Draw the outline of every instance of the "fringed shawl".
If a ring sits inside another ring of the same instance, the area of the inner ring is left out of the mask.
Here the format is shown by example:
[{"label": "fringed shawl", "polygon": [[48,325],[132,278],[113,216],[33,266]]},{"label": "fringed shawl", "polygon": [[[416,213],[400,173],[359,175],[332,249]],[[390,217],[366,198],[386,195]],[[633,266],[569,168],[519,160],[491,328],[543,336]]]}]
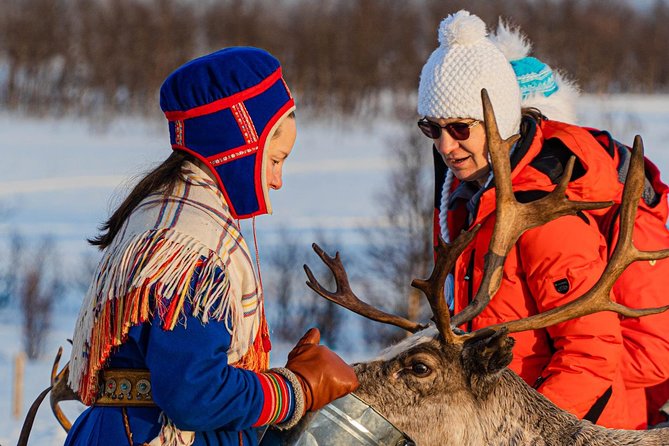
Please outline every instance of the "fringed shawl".
[{"label": "fringed shawl", "polygon": [[69,384],[80,396],[85,404],[93,403],[98,387],[98,375],[114,349],[124,342],[131,327],[147,322],[161,323],[164,330],[172,330],[189,313],[206,323],[212,319],[225,322],[232,339],[227,355],[230,364],[257,371],[265,370],[269,363],[269,350],[260,285],[256,279],[249,250],[218,188],[197,165],[186,163],[181,179],[172,195],[152,194],[139,204],[103,255],[81,308],[76,325],[70,365]]}]

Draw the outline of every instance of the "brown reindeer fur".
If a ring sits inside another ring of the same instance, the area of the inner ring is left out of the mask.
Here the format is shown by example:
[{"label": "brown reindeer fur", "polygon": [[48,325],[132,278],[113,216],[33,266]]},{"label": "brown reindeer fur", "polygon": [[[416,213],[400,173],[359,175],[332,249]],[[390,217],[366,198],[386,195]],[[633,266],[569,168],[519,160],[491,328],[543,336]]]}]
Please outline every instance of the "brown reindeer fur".
[{"label": "brown reindeer fur", "polygon": [[464,344],[447,344],[440,340],[435,329],[429,328],[407,339],[370,362],[354,365],[361,385],[356,393],[422,446],[427,445],[459,446],[508,445],[562,446],[669,445],[669,428],[646,431],[631,431],[608,429],[580,420],[553,404],[506,367],[511,361],[513,340],[501,331]]}]

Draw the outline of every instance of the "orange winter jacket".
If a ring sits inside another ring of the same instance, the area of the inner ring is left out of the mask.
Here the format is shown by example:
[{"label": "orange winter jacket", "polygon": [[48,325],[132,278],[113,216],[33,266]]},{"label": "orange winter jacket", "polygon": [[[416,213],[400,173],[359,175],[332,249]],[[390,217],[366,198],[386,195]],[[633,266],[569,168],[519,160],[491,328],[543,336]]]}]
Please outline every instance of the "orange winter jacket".
[{"label": "orange winter jacket", "polygon": [[[663,313],[639,318],[622,318],[621,323],[625,355],[621,367],[623,378],[628,391],[630,414],[635,417],[637,428],[646,428],[648,423],[654,424],[666,420],[659,411],[669,397],[669,311]],[[651,251],[669,248],[669,231],[666,226],[669,210],[667,200],[668,187],[660,180],[660,171],[646,158],[645,162],[646,192],[639,202],[634,228],[633,239],[635,247],[641,250]],[[614,286],[613,291],[617,302],[632,308],[647,308],[660,307],[669,303],[669,258],[655,261],[637,261],[628,266]],[[603,132],[592,131],[607,150],[616,166],[626,166],[627,150]],[[600,229],[607,239],[610,253],[618,237],[619,223],[615,218],[618,214],[615,206],[600,222]],[[642,411],[646,406],[648,414]]]},{"label": "orange winter jacket", "polygon": [[[516,341],[513,360],[509,367],[557,405],[581,418],[585,418],[611,428],[634,428],[639,425],[629,414],[627,396],[620,365],[624,354],[620,319],[616,313],[603,312],[572,320],[544,329],[512,334]],[[564,304],[581,295],[595,284],[604,269],[607,258],[607,244],[597,225],[597,220],[606,210],[598,210],[560,218],[524,233],[509,254],[505,263],[501,287],[486,308],[463,329],[473,330],[501,322],[523,318]],[[578,160],[567,192],[568,197],[575,200],[596,201],[614,200],[621,195],[622,185],[617,180],[617,172],[609,156],[586,129],[548,120],[539,125],[526,119],[524,137],[512,155],[512,185],[519,201],[533,200],[555,187],[551,179],[556,177],[557,159],[572,152]],[[454,268],[454,309],[456,313],[466,307],[478,289],[483,273],[484,255],[487,251],[495,220],[495,189],[491,187],[481,194],[475,212],[470,215],[464,202],[451,201],[447,218],[450,235],[478,224],[482,224],[473,241],[460,256]],[[458,186],[455,180],[451,192]]]}]

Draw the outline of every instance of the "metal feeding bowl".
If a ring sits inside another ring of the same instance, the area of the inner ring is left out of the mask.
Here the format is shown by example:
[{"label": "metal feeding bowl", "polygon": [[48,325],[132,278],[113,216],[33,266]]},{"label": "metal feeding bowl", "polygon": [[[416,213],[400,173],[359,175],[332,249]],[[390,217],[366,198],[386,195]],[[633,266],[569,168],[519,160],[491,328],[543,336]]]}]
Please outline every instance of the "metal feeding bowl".
[{"label": "metal feeding bowl", "polygon": [[384,417],[362,400],[352,393],[332,402],[316,412],[308,412],[296,426],[286,432],[271,428],[265,431],[259,446],[340,446],[344,445],[357,446],[415,446],[415,442],[394,426]]}]

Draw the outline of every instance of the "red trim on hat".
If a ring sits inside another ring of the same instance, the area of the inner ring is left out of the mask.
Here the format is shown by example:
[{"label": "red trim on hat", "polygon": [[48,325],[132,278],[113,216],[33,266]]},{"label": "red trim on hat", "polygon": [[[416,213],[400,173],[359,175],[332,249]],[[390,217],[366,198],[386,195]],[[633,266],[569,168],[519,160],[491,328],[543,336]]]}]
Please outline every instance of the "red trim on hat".
[{"label": "red trim on hat", "polygon": [[210,114],[228,108],[233,105],[255,96],[263,92],[272,86],[278,79],[282,79],[282,71],[280,66],[278,69],[258,84],[235,94],[212,102],[207,104],[182,111],[165,111],[164,114],[169,121],[182,120]]},{"label": "red trim on hat", "polygon": [[282,76],[281,79],[288,94],[291,99],[293,97],[290,89],[285,81],[285,80]]},{"label": "red trim on hat", "polygon": [[175,121],[175,143],[178,145],[183,145],[185,140],[184,133],[184,122],[180,120],[176,120],[178,121]]},{"label": "red trim on hat", "polygon": [[258,138],[257,131],[250,115],[243,101],[237,104],[233,104],[230,108],[233,115],[237,123],[245,141],[248,145],[257,142]]},{"label": "red trim on hat", "polygon": [[228,193],[224,186],[220,177],[208,160],[204,157],[198,153],[184,146],[180,145],[172,144],[173,150],[180,150],[188,153],[196,158],[206,165],[209,168],[216,179],[217,184],[219,188],[223,194],[232,216],[236,219],[240,219],[236,211],[233,206]]},{"label": "red trim on hat", "polygon": [[208,162],[215,167],[222,165],[235,160],[241,158],[251,155],[257,152],[259,147],[258,143],[254,143],[241,146],[237,147],[231,154],[228,150],[224,155],[220,153],[206,158]]},{"label": "red trim on hat", "polygon": [[[295,106],[294,98],[290,97],[290,99],[275,113],[266,126],[257,144],[257,150],[251,152],[260,155],[256,158],[254,170],[254,175],[259,181],[255,181],[255,188],[256,198],[258,202],[258,210],[252,213],[241,216],[238,214],[222,181],[219,175],[216,171],[210,160],[217,157],[217,155],[207,158],[183,145],[172,144],[173,150],[180,150],[189,153],[209,167],[217,182],[219,188],[223,194],[232,216],[236,219],[245,218],[249,218],[267,213],[267,205],[264,192],[262,186],[264,179],[264,173],[262,169],[266,140],[270,131],[279,119],[284,116],[287,111]],[[252,144],[238,147],[241,149],[252,146]],[[250,153],[242,156],[248,156]]]}]

